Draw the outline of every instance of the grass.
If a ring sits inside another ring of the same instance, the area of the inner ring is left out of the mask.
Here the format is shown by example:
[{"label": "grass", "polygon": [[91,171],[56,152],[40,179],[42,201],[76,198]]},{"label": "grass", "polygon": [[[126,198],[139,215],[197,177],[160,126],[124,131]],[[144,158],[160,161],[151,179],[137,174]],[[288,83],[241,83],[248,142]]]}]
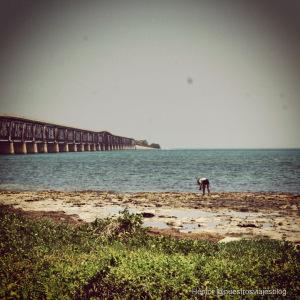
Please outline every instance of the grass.
[{"label": "grass", "polygon": [[[286,299],[296,298],[300,293],[300,250],[290,243],[271,240],[244,240],[223,244],[218,244],[206,241],[186,240],[179,240],[167,237],[147,235],[142,225],[142,216],[131,214],[126,210],[116,219],[95,220],[95,222],[78,226],[56,223],[49,220],[34,220],[12,211],[3,206],[0,212],[0,299],[184,299],[203,298],[203,291],[207,292],[207,298],[217,297],[209,291],[223,290],[286,289]],[[269,295],[272,299],[281,298],[281,295]],[[258,298],[254,295],[248,295],[243,298]],[[233,299],[229,295],[224,298]]]}]

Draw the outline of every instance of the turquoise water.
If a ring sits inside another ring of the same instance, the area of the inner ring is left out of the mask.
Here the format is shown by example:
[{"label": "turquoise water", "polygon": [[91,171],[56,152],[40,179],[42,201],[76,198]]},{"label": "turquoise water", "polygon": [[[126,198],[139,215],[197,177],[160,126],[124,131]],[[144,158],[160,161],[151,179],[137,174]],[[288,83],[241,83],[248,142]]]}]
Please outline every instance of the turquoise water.
[{"label": "turquoise water", "polygon": [[195,180],[196,176],[206,177],[210,179],[212,191],[276,191],[300,193],[300,150],[163,150],[157,151],[129,150],[123,151],[70,153],[0,156],[0,189],[23,190],[39,190],[43,189],[62,190],[107,190],[124,192],[143,191],[181,191],[194,192],[198,190]]}]

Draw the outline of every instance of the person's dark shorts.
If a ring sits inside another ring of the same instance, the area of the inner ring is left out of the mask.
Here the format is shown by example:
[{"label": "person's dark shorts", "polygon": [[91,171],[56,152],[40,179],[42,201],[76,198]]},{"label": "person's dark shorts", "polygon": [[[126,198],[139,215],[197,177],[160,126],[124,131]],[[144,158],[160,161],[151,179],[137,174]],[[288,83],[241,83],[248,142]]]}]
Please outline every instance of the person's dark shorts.
[{"label": "person's dark shorts", "polygon": [[209,185],[209,180],[207,179],[201,182],[203,183],[201,184],[205,185]]}]

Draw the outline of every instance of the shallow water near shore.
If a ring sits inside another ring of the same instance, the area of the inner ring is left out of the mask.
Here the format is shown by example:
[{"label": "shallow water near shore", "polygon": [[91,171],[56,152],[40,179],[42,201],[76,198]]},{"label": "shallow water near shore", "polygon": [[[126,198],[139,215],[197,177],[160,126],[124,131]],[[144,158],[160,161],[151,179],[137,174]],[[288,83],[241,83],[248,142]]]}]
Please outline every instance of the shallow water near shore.
[{"label": "shallow water near shore", "polygon": [[211,236],[215,241],[225,237],[254,238],[259,237],[266,237],[280,240],[285,239],[300,244],[300,195],[295,195],[288,193],[253,193],[249,192],[237,193],[213,193],[209,196],[201,196],[195,193],[158,192],[120,193],[90,191],[78,192],[40,191],[36,192],[32,191],[19,192],[13,191],[0,191],[0,204],[11,205],[16,208],[37,215],[47,215],[58,214],[58,219],[72,218],[76,222],[91,222],[98,218],[103,218],[116,216],[126,208],[132,213],[137,213],[143,215],[143,225],[157,231],[161,234],[174,234],[182,236],[193,234],[195,238]]},{"label": "shallow water near shore", "polygon": [[107,190],[121,192],[152,191],[171,191],[190,192],[197,191],[195,177],[200,176],[209,177],[213,191],[271,191],[300,193],[300,149],[288,150],[272,150],[158,150],[146,151],[140,150],[70,153],[0,156],[0,189],[13,190],[59,190],[63,191],[88,190]]}]

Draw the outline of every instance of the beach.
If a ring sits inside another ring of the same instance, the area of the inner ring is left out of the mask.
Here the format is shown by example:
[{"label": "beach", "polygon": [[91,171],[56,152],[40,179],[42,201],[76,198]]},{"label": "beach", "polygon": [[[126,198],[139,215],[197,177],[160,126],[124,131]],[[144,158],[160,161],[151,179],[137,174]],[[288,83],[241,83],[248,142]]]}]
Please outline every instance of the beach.
[{"label": "beach", "polygon": [[121,193],[101,191],[76,191],[72,192],[52,191],[9,191],[1,190],[0,195],[0,204],[9,205],[16,209],[22,210],[26,214],[34,218],[51,218],[57,221],[70,221],[74,223],[91,222],[98,218],[112,217],[127,207],[131,213],[138,213],[143,215],[144,226],[148,227],[149,234],[174,236],[180,238],[205,239],[213,241],[228,241],[243,238],[249,239],[266,238],[290,241],[300,245],[300,195],[288,193],[256,192],[217,192],[204,196],[198,193],[170,192],[151,192]]}]

